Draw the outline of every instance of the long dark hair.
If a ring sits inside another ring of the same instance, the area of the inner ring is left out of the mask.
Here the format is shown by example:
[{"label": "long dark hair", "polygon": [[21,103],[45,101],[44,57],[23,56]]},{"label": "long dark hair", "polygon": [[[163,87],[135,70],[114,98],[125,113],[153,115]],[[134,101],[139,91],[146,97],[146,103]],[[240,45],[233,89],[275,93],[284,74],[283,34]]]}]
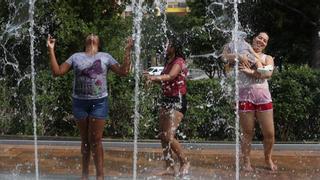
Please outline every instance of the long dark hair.
[{"label": "long dark hair", "polygon": [[251,44],[254,38],[255,38],[262,33],[265,33],[268,37],[270,41],[270,37],[268,32],[264,31],[260,31],[258,32],[257,32],[252,35],[250,41],[251,39]]},{"label": "long dark hair", "polygon": [[[175,59],[180,57],[181,58],[185,60],[185,55],[183,49],[183,43],[180,38],[172,33],[171,33],[167,35],[168,37],[168,41],[170,45],[170,47],[173,47],[175,51]],[[169,59],[168,60],[168,56],[166,56],[165,60],[166,60],[165,64],[167,64]]]},{"label": "long dark hair", "polygon": [[172,38],[170,39],[169,40],[170,45],[171,43],[171,48],[172,46],[175,50],[175,56],[176,58],[180,57],[184,59],[185,59],[185,55],[183,51],[183,44],[180,39],[181,38]]}]

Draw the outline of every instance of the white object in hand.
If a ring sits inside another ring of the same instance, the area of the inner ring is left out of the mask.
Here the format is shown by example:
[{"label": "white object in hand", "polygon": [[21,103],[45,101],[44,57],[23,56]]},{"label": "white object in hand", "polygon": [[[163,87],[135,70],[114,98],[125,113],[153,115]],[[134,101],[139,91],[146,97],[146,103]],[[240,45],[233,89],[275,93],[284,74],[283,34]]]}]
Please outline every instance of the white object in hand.
[{"label": "white object in hand", "polygon": [[271,65],[266,65],[268,66],[264,66],[260,68],[257,68],[257,72],[261,73],[262,74],[263,74],[273,71],[274,67]]}]

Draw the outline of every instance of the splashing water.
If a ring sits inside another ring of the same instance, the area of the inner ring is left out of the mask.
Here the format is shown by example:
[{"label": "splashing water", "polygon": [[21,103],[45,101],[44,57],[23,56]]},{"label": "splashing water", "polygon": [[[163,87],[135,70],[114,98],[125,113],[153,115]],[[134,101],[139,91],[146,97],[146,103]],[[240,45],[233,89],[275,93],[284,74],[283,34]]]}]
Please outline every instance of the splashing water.
[{"label": "splashing water", "polygon": [[139,131],[138,127],[140,118],[139,107],[140,102],[139,99],[140,89],[139,91],[140,73],[140,57],[141,49],[140,45],[141,35],[141,23],[143,15],[142,6],[143,0],[134,0],[132,1],[132,5],[134,16],[134,27],[133,32],[134,32],[133,36],[134,40],[134,50],[135,54],[134,58],[135,66],[134,65],[135,79],[134,100],[134,140],[133,161],[133,179],[135,180],[137,177],[137,160],[138,150],[137,143],[138,139]]},{"label": "splashing water", "polygon": [[[231,34],[234,47],[233,48],[235,53],[237,53],[239,48],[237,41],[243,36],[239,32],[240,24],[238,16],[238,3],[242,3],[245,1],[233,0],[231,1],[223,0],[210,1],[212,2],[206,7],[206,24],[202,28],[200,33],[207,33],[209,37],[208,38],[209,42],[213,39],[214,35],[218,35],[227,40]],[[239,125],[238,102],[238,94],[239,96],[238,87],[238,61],[236,58],[236,64],[234,68],[235,81],[234,86],[234,101],[236,102],[235,119],[235,125],[234,129],[235,133],[235,148],[236,152],[235,154],[236,172],[235,176],[237,180],[239,179],[239,151],[240,153],[239,142],[240,137],[239,130]],[[221,55],[221,44],[217,43],[212,43],[218,45],[212,45],[213,52],[206,53],[202,54],[192,55],[189,57],[193,59],[202,58],[208,58],[213,57],[217,62]],[[226,79],[222,76],[220,83],[224,90],[226,94],[226,96],[230,96],[232,93],[232,88],[226,87],[228,83],[225,83]]]},{"label": "splashing water", "polygon": [[[8,1],[8,9],[10,9],[8,15],[8,20],[3,29],[0,29],[1,34],[0,37],[0,48],[3,52],[0,58],[0,62],[1,74],[4,75],[8,73],[13,75],[16,82],[16,84],[19,86],[22,80],[30,78],[30,74],[24,74],[24,71],[21,71],[18,60],[16,56],[14,51],[16,51],[19,45],[23,43],[25,37],[24,34],[25,26],[28,25],[28,6],[27,8],[28,3],[24,1]],[[15,39],[16,43],[12,44],[11,39]],[[3,79],[5,78],[0,78]]]},{"label": "splashing water", "polygon": [[167,16],[165,12],[167,8],[167,1],[160,2],[160,0],[154,2],[159,5],[157,6],[160,6],[160,14],[163,14],[163,18],[161,24],[161,30],[165,38],[165,41],[162,42],[163,52],[162,50],[162,55],[164,58],[165,54],[168,44],[168,40],[169,42],[167,35],[168,28],[167,25]]},{"label": "splashing water", "polygon": [[[226,37],[232,37],[231,40],[235,42],[233,47],[235,52],[237,53],[239,48],[237,42],[242,36],[239,30],[240,28],[240,24],[238,14],[238,4],[245,2],[237,0],[230,1],[223,0],[219,1],[213,2],[207,7],[206,16],[206,24],[201,29],[200,33],[208,33],[209,37],[208,40],[212,40],[217,32],[225,39],[229,39]],[[236,103],[234,131],[235,133],[235,151],[236,149],[235,158],[235,162],[236,166],[235,177],[238,180],[240,176],[240,164],[239,156],[240,150],[239,116],[238,111],[238,93],[238,60],[236,59],[235,71],[234,73],[235,77],[234,88],[234,100]],[[206,58],[213,57],[216,59],[220,58],[221,54],[221,44],[212,45],[213,52],[208,53],[191,55],[190,58],[197,58],[201,57]],[[221,79],[220,83],[228,97],[232,94],[232,88],[226,86],[225,78]],[[155,1],[156,6],[159,6],[160,1]],[[195,32],[196,33],[192,34],[195,38],[199,32]],[[166,26],[166,16],[163,22]],[[169,159],[172,157],[163,157]],[[193,29],[191,32],[194,33]]]},{"label": "splashing water", "polygon": [[[37,120],[35,100],[36,98],[35,72],[34,55],[35,54],[34,49],[35,36],[34,35],[34,14],[35,0],[18,0],[14,1],[7,1],[6,3],[8,7],[7,21],[1,30],[0,41],[0,50],[4,53],[1,53],[0,60],[0,67],[1,71],[0,73],[3,78],[0,79],[6,82],[11,82],[10,87],[10,93],[14,99],[19,95],[17,91],[20,86],[22,81],[31,78],[31,82],[32,86],[31,88],[32,94],[32,114],[34,141],[34,157],[35,175],[35,179],[39,179],[38,157],[37,138]],[[26,41],[30,41],[29,53],[31,65],[26,64],[20,64],[17,58],[22,55],[21,48]],[[5,116],[6,121],[13,118]],[[16,115],[15,111],[12,116]]]},{"label": "splashing water", "polygon": [[[236,107],[235,116],[236,114],[235,126],[236,144],[235,143],[236,155],[235,153],[236,157],[236,180],[239,180],[240,175],[239,172],[240,171],[239,164],[239,152],[240,154],[239,145],[239,141],[240,137],[239,130],[239,98],[238,79],[238,60],[236,57],[235,72],[236,70],[235,76],[236,74],[235,81],[235,97]],[[234,14],[235,23],[232,39],[235,43],[234,44],[234,49],[236,54],[238,51],[238,46],[237,48],[238,43],[237,42],[239,38],[237,37],[238,35],[239,26],[238,11],[238,4],[237,0],[235,0],[234,3]]]},{"label": "splashing water", "polygon": [[209,1],[206,9],[205,20],[205,24],[201,27],[197,29],[192,29],[190,36],[193,38],[198,39],[198,37],[205,35],[205,39],[201,39],[202,41],[207,42],[207,48],[203,49],[198,52],[193,52],[189,57],[195,62],[203,60],[210,60],[209,64],[213,73],[213,77],[216,73],[220,79],[224,80],[222,74],[226,74],[225,73],[222,68],[224,63],[221,57],[221,51],[223,46],[231,36],[234,25],[234,20],[232,17],[233,8],[231,2],[223,0],[216,0],[214,1]]},{"label": "splashing water", "polygon": [[31,68],[31,72],[32,92],[32,115],[34,134],[34,140],[35,166],[35,170],[36,180],[40,179],[39,178],[38,156],[37,134],[37,122],[36,107],[35,102],[36,94],[35,75],[34,53],[34,38],[35,40],[34,32],[33,27],[34,29],[34,8],[35,0],[30,0],[29,3],[29,18],[30,26],[29,30],[30,38],[30,48]]}]

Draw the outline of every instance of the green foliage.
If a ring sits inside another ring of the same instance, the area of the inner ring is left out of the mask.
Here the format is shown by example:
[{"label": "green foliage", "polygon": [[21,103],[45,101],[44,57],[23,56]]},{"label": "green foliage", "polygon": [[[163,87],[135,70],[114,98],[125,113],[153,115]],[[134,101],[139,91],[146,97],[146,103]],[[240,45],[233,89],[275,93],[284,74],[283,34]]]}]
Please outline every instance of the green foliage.
[{"label": "green foliage", "polygon": [[108,83],[109,93],[108,97],[109,103],[109,114],[110,118],[107,122],[107,127],[104,133],[108,136],[119,138],[132,138],[134,133],[133,128],[133,109],[134,105],[133,98],[134,80],[132,76],[126,77],[122,77],[111,75],[108,79]]},{"label": "green foliage", "polygon": [[6,134],[9,132],[10,126],[10,120],[13,119],[13,112],[10,107],[10,95],[9,90],[7,86],[5,81],[1,80],[0,83],[0,95],[1,99],[0,104],[0,134]]},{"label": "green foliage", "polygon": [[229,140],[233,137],[234,131],[233,127],[234,123],[234,112],[232,107],[233,103],[231,103],[233,99],[230,95],[223,90],[218,80],[212,79],[207,80],[195,81],[188,81],[188,109],[184,120],[181,126],[182,130],[186,135],[189,139],[216,140]]},{"label": "green foliage", "polygon": [[4,1],[1,0],[0,2],[0,6],[2,10],[0,12],[0,32],[3,32],[5,21],[6,23],[9,15],[9,11],[8,4]]},{"label": "green foliage", "polygon": [[77,134],[76,127],[72,114],[71,106],[72,100],[71,96],[72,92],[72,86],[73,74],[69,73],[65,76],[54,78],[50,71],[45,70],[38,73],[36,80],[37,88],[37,96],[36,100],[38,119],[39,131],[38,129],[40,135],[53,136],[73,136]]},{"label": "green foliage", "polygon": [[[320,73],[307,67],[300,67],[290,66],[281,73],[275,73],[270,82],[270,87],[274,105],[274,115],[277,141],[317,141],[320,134],[320,114],[319,109],[320,89],[319,85]],[[207,79],[209,80],[188,81],[188,110],[179,128],[178,138],[189,140],[232,140],[234,136],[234,124],[235,116],[234,107],[233,80],[228,78],[224,85],[216,79]],[[72,117],[71,104],[72,72],[63,77],[53,78],[49,71],[42,71],[37,74],[37,95],[36,99],[38,130],[39,135],[56,136],[75,136],[79,134]],[[133,76],[125,77],[120,77],[110,74],[108,79],[110,116],[105,129],[105,136],[115,138],[126,138],[131,139],[133,135],[134,86],[134,80]],[[2,134],[20,134],[29,135],[33,134],[30,85],[30,81],[23,81],[19,89],[13,91],[7,87],[6,82],[2,81],[0,85],[0,98],[4,100],[0,104],[1,114],[0,125]],[[140,102],[139,111],[140,116],[139,131],[139,139],[154,139],[159,132],[158,125],[158,104],[161,97],[160,87],[156,85],[149,87],[143,86],[145,82],[141,81],[139,98]]]},{"label": "green foliage", "polygon": [[153,139],[159,134],[159,105],[161,97],[161,90],[159,85],[155,85],[147,86],[142,84],[146,82],[141,81],[141,92],[139,98],[141,99],[140,101],[139,112],[140,116],[139,129],[140,138]]},{"label": "green foliage", "polygon": [[192,16],[204,18],[206,15],[206,8],[210,3],[209,1],[205,0],[196,0],[198,1],[190,0],[185,1],[187,2],[188,8],[189,6],[191,10],[190,15]]},{"label": "green foliage", "polygon": [[320,85],[319,83],[320,75],[319,71],[314,71],[307,67],[303,67],[289,66],[284,72],[275,74],[272,79],[270,87],[274,102],[274,112],[276,129],[277,139],[284,141],[313,140],[318,140],[320,133],[320,121],[319,110],[320,106],[318,102],[320,95]]},{"label": "green foliage", "polygon": [[2,103],[0,103],[0,111],[1,115],[0,122],[0,126],[1,128],[0,133],[5,134],[28,134],[33,131],[33,127],[31,113],[31,96],[27,96],[24,94],[31,94],[30,81],[22,80],[19,87],[13,87],[9,85],[11,81],[7,79],[2,79],[0,87],[1,89],[0,96]]}]

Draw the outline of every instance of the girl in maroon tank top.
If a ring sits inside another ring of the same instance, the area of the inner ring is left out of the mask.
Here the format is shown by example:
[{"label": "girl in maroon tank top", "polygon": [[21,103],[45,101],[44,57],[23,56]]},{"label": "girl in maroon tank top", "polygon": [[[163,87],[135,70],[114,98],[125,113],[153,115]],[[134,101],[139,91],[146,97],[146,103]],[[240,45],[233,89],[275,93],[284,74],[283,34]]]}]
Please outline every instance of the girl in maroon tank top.
[{"label": "girl in maroon tank top", "polygon": [[163,150],[163,156],[166,163],[165,170],[158,175],[161,175],[171,173],[175,174],[175,163],[172,154],[173,151],[177,156],[180,164],[179,175],[182,176],[188,174],[189,167],[190,165],[184,153],[181,145],[176,138],[175,134],[180,122],[182,120],[187,108],[187,104],[186,95],[187,91],[186,80],[187,70],[184,58],[182,51],[182,44],[176,39],[172,38],[169,42],[166,53],[167,55],[167,61],[164,69],[161,75],[152,76],[148,76],[148,80],[154,82],[160,82],[162,86],[163,95],[161,103],[159,118],[160,132],[159,137],[160,137]]},{"label": "girl in maroon tank top", "polygon": [[164,96],[168,96],[169,97],[185,95],[187,91],[186,83],[186,79],[187,73],[188,71],[186,67],[185,60],[181,57],[174,57],[176,58],[164,66],[165,67],[162,73],[160,74],[170,74],[170,70],[172,69],[174,65],[178,65],[180,67],[181,71],[174,79],[167,81],[163,81],[162,84],[162,88]]}]

